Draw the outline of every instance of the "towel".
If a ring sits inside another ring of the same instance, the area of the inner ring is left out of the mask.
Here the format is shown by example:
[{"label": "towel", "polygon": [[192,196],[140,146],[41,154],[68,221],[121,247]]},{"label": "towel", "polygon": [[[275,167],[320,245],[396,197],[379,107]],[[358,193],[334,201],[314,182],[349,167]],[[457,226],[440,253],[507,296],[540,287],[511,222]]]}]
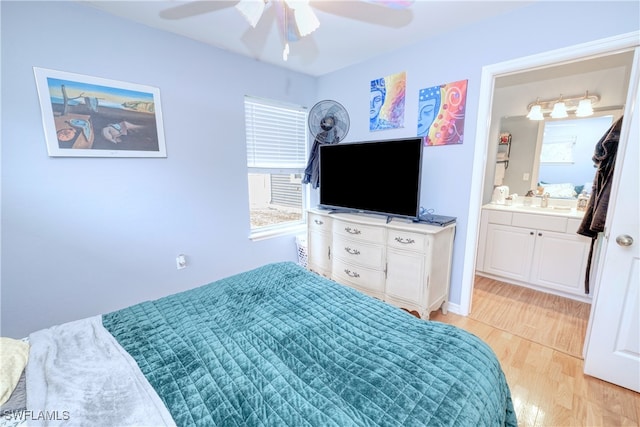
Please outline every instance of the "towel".
[{"label": "towel", "polygon": [[501,186],[503,183],[504,178],[506,169],[505,164],[506,163],[497,163],[496,166],[495,174],[494,179],[494,186]]}]

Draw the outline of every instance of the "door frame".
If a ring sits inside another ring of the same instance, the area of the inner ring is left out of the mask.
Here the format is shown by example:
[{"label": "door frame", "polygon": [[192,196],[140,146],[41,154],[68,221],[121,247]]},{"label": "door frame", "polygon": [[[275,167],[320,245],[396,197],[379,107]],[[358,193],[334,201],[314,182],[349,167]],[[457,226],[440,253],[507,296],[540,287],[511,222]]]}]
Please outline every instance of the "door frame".
[{"label": "door frame", "polygon": [[487,165],[492,110],[495,79],[502,75],[528,71],[533,69],[588,59],[593,57],[604,56],[637,47],[640,36],[640,31],[632,32],[564,48],[490,65],[483,67],[481,76],[477,126],[475,138],[476,143],[474,153],[468,222],[468,231],[466,238],[460,302],[458,309],[460,315],[468,316],[471,311],[477,248],[479,237],[479,233],[483,191],[485,182],[485,172]]}]

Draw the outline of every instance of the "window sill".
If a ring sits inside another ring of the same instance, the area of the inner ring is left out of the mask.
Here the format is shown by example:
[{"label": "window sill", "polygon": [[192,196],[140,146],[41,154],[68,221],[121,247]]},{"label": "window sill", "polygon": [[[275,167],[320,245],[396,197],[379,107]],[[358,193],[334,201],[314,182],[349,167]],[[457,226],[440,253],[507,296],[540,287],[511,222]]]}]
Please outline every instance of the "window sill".
[{"label": "window sill", "polygon": [[305,233],[307,229],[306,224],[298,224],[290,226],[267,230],[251,232],[249,238],[253,241],[258,241],[276,237],[280,237],[290,235],[296,235],[300,234]]}]

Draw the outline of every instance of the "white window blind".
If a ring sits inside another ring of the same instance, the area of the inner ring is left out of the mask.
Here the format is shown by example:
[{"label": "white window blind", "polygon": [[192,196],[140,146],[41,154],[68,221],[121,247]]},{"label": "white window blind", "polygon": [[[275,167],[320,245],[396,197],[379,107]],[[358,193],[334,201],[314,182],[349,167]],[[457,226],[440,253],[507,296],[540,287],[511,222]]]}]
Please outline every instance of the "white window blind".
[{"label": "white window blind", "polygon": [[289,106],[266,100],[245,96],[245,113],[247,152],[247,166],[251,168],[306,168],[306,134],[307,110],[303,107]]}]

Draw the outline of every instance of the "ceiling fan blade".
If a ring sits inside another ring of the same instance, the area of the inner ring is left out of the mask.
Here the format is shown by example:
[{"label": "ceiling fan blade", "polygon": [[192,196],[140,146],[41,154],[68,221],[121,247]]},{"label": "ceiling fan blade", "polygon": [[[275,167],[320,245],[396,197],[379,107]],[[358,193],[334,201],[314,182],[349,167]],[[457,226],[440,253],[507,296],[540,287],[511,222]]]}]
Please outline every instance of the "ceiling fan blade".
[{"label": "ceiling fan blade", "polygon": [[338,1],[314,0],[310,1],[312,7],[320,11],[347,18],[377,25],[394,28],[399,28],[405,26],[411,22],[413,18],[413,14],[411,10],[407,8],[398,8],[388,7],[382,4],[389,2],[377,1]]},{"label": "ceiling fan blade", "polygon": [[399,9],[406,8],[410,6],[414,3],[414,0],[360,0],[369,3],[378,4],[386,7]]},{"label": "ceiling fan blade", "polygon": [[241,37],[243,43],[251,53],[254,58],[260,58],[263,52],[272,26],[275,20],[275,17],[272,8],[267,8],[258,22],[255,28],[248,28]]},{"label": "ceiling fan blade", "polygon": [[169,20],[177,20],[212,12],[235,6],[238,0],[196,0],[169,8],[160,12],[160,17]]}]

